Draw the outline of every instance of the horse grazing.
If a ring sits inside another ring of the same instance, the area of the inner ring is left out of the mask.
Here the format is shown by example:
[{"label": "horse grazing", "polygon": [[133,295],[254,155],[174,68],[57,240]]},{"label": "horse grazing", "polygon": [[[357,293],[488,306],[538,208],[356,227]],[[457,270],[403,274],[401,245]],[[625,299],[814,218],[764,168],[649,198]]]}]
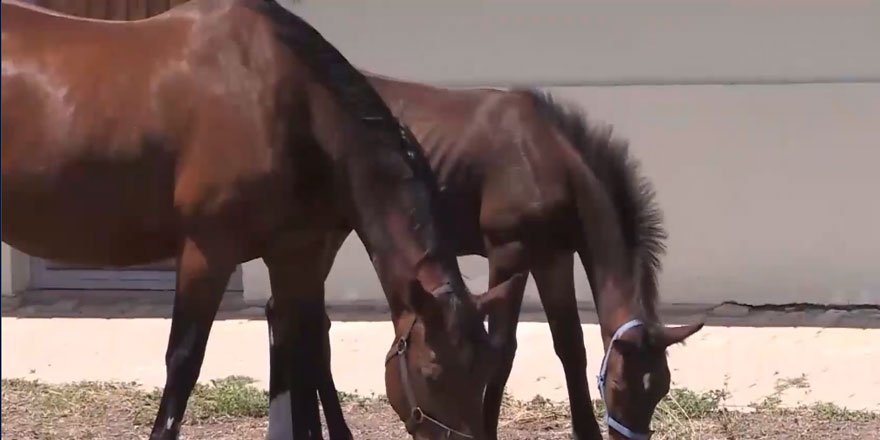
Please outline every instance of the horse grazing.
[{"label": "horse grazing", "polygon": [[[491,438],[495,438],[502,396],[516,352],[516,330],[527,273],[533,274],[549,323],[556,352],[564,368],[570,402],[574,439],[601,439],[601,433],[593,411],[586,374],[587,361],[573,283],[573,253],[578,253],[592,288],[606,352],[600,370],[599,387],[608,408],[607,420],[612,438],[642,439],[649,437],[650,422],[657,403],[668,393],[671,381],[665,349],[697,332],[703,324],[667,328],[660,323],[656,310],[658,295],[657,277],[666,236],[651,184],[641,176],[625,142],[612,136],[611,127],[590,125],[576,107],[555,102],[551,95],[529,90],[449,90],[370,75],[371,83],[419,140],[437,177],[444,211],[456,214],[451,220],[456,254],[488,256],[491,287],[512,281],[513,293],[489,314],[489,334],[502,348],[503,362],[490,381],[485,394],[483,417]],[[328,364],[317,384],[329,425],[340,420]],[[316,409],[299,414],[292,424],[320,424]],[[274,376],[269,395],[281,395],[287,385]],[[270,415],[270,429],[290,422]],[[273,371],[282,367],[283,358],[277,355],[271,361]],[[269,329],[276,323],[269,313]]]},{"label": "horse grazing", "polygon": [[[417,141],[406,133],[365,78],[312,27],[271,0],[195,0],[153,18],[127,23],[74,18],[14,1],[2,2],[2,240],[30,255],[81,264],[125,266],[177,257],[176,295],[166,358],[167,378],[150,439],[177,439],[188,398],[199,375],[211,327],[229,277],[238,263],[262,256],[268,266],[279,324],[301,322],[300,315],[323,314],[323,301],[313,275],[330,269],[318,256],[332,252],[353,227],[367,247],[391,307],[398,337],[407,339],[404,363],[388,363],[391,384],[408,392],[391,400],[404,419],[417,415],[412,432],[435,432],[427,417],[482,439],[481,398],[494,358],[483,323],[485,307],[505,294],[506,285],[477,300],[469,294],[445,238],[451,231],[436,208],[437,188]],[[400,368],[435,372],[430,381],[423,375],[400,376]],[[308,379],[297,365],[290,365],[292,381]]]}]

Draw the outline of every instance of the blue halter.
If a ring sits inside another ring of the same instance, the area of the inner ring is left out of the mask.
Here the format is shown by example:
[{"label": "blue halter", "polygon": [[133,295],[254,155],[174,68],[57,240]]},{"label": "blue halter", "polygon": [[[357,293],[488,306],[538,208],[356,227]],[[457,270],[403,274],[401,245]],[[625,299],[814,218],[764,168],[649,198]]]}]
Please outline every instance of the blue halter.
[{"label": "blue halter", "polygon": [[607,407],[607,402],[605,398],[608,360],[611,352],[613,343],[624,335],[629,330],[636,327],[643,326],[643,322],[637,319],[634,319],[620,326],[613,335],[605,354],[597,380],[599,392],[603,400],[606,404],[606,422],[609,428],[614,430],[630,440],[649,440],[650,436],[649,434],[633,431],[611,416],[610,411]]}]

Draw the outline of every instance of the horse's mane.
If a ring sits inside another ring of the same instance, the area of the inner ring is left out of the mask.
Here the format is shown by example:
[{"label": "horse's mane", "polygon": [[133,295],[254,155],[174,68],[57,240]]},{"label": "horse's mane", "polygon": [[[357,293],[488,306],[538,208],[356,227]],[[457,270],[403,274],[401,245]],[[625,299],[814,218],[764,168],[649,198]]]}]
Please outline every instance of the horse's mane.
[{"label": "horse's mane", "polygon": [[[330,43],[315,29],[303,19],[281,6],[275,0],[264,0],[263,2],[249,1],[244,3],[273,22],[277,38],[284,44],[300,56],[312,71],[316,73],[316,79],[322,82],[342,105],[344,111],[350,112],[355,119],[368,124],[378,124],[398,136],[400,151],[416,179],[426,185],[429,204],[434,221],[430,219],[419,219],[423,223],[433,223],[436,230],[448,231],[446,216],[438,209],[439,189],[435,176],[425,155],[417,140],[410,130],[399,122],[381,97],[370,84],[366,77],[357,69]],[[426,243],[430,251],[435,251],[444,245],[433,236],[430,243]],[[453,265],[451,269],[457,270],[457,265]]]},{"label": "horse's mane", "polygon": [[[317,75],[317,79],[323,82],[343,105],[344,109],[352,113],[357,119],[366,123],[376,123],[396,132],[401,129],[401,125],[381,97],[372,87],[364,75],[357,69],[330,43],[315,29],[300,17],[281,6],[275,0],[265,0],[261,2],[244,2],[275,23],[276,36],[299,55]],[[417,158],[409,161],[415,175],[436,190],[436,183],[427,161],[416,140],[405,130],[401,130],[400,143],[405,159]]]},{"label": "horse's mane", "polygon": [[656,201],[655,191],[650,181],[640,174],[640,163],[629,154],[629,143],[613,136],[611,126],[604,124],[590,124],[584,112],[574,104],[563,104],[556,101],[551,94],[532,89],[523,91],[533,98],[540,113],[556,126],[581,155],[584,161],[604,186],[616,208],[627,247],[634,255],[636,267],[642,278],[640,287],[642,305],[648,315],[656,319],[656,303],[658,299],[657,276],[662,267],[661,258],[666,249],[664,241],[668,236],[663,224],[663,214]]}]

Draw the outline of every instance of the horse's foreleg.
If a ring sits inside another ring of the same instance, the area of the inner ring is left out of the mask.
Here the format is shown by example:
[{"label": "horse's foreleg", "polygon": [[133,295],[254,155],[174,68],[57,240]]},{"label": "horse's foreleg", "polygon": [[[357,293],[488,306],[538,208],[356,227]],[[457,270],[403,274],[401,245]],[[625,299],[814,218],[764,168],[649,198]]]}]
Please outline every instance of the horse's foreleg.
[{"label": "horse's foreleg", "polygon": [[325,313],[322,329],[322,333],[321,337],[322,347],[321,365],[318,371],[319,376],[318,383],[318,391],[327,424],[327,428],[330,440],[350,440],[354,437],[348,427],[343,415],[337,390],[332,376],[331,363],[331,349],[329,336],[330,322],[329,318]]},{"label": "horse's foreleg", "polygon": [[[288,331],[275,315],[271,299],[266,311],[270,337],[270,410],[267,440],[288,440],[292,438],[310,438],[321,429],[320,420],[317,416],[317,401],[309,398],[316,390],[303,388],[292,390],[288,380],[293,360],[290,354],[295,353],[301,357],[300,362],[310,360],[314,380],[312,385],[316,386],[327,424],[327,431],[331,440],[348,440],[353,438],[344,418],[331,372],[329,334],[330,319],[325,315],[320,327],[314,327],[309,331],[300,331],[298,338],[298,345],[286,342],[289,337]],[[296,435],[293,429],[294,425],[303,429]],[[296,400],[297,405],[291,408],[291,400]],[[311,349],[317,344],[321,344],[318,350]],[[304,403],[311,406],[303,409]],[[306,337],[312,341],[303,341]]]},{"label": "horse's foreleg", "polygon": [[[301,279],[296,276],[300,271],[296,262],[287,258],[282,259],[266,258],[273,296],[269,316],[269,325],[271,333],[270,360],[270,375],[276,380],[270,386],[270,414],[268,434],[270,440],[306,440],[323,439],[316,388],[315,351],[314,339],[319,335],[309,335],[309,322],[317,309],[323,315],[323,305],[312,305],[296,294],[312,285],[309,281],[313,274]],[[297,282],[304,284],[297,287]]]},{"label": "horse's foreleg", "polygon": [[[317,397],[320,392],[330,439],[348,439],[352,437],[343,417],[330,370],[329,324],[324,305],[324,282],[339,248],[347,235],[341,233],[311,234],[303,239],[280,244],[278,253],[266,260],[269,269],[273,294],[273,308],[278,307],[287,320],[274,316],[270,320],[270,329],[284,328],[284,343],[273,349],[273,354],[283,350],[283,354],[271,360],[271,368],[274,376],[284,375],[287,395],[277,388],[273,394],[270,412],[270,431],[279,439],[289,439],[291,435],[281,436],[285,429],[292,430],[294,439],[320,439],[322,435]],[[277,398],[293,403],[286,417],[277,408],[286,401]],[[279,336],[275,334],[276,344]]]},{"label": "horse's foreleg", "polygon": [[[294,368],[298,359],[293,356],[302,357],[306,350],[296,341],[301,333],[293,327],[301,325],[301,320],[277,311],[272,297],[266,305],[266,315],[269,333],[270,351],[269,355],[270,369],[269,396],[270,400],[269,421],[266,440],[283,440],[320,438],[321,427],[316,398],[309,399],[309,393],[314,396],[315,390],[303,390],[305,372]],[[299,381],[292,381],[292,373]]]},{"label": "horse's foreleg", "polygon": [[[524,290],[524,288],[516,292],[511,292],[510,296],[493,310],[489,312],[488,318],[489,326],[489,335],[501,351],[501,363],[488,382],[484,397],[484,421],[488,438],[497,439],[497,428],[503,396],[505,386],[511,371],[517,347],[516,332]],[[512,242],[501,245],[489,247],[488,252],[490,271],[489,288],[499,285],[519,273],[525,274],[525,254],[523,245],[518,242]]]},{"label": "horse's foreleg", "polygon": [[[294,425],[303,422],[310,432],[310,440],[324,440],[319,409],[318,388],[323,357],[321,353],[321,328],[324,311],[323,290],[319,301],[304,300],[296,306],[297,311],[296,316],[297,324],[291,342],[292,352],[299,356],[293,360],[293,369],[289,369],[293,383],[291,399],[294,403],[291,415]],[[297,440],[302,437],[295,437]]]},{"label": "horse's foreleg", "polygon": [[174,304],[171,328],[166,356],[167,375],[159,409],[150,437],[153,440],[172,440],[178,437],[179,429],[186,407],[188,399],[196,383],[203,360],[211,327],[230,276],[234,269],[235,263],[207,254],[200,245],[191,239],[187,239],[178,258],[177,286]]},{"label": "horse's foreleg", "polygon": [[587,362],[582,329],[578,312],[573,276],[573,255],[569,253],[559,253],[539,262],[531,269],[533,274],[551,331],[555,351],[563,366],[568,390],[572,420],[573,438],[577,440],[601,440],[601,435],[599,426],[595,417],[589,391],[586,373]]}]

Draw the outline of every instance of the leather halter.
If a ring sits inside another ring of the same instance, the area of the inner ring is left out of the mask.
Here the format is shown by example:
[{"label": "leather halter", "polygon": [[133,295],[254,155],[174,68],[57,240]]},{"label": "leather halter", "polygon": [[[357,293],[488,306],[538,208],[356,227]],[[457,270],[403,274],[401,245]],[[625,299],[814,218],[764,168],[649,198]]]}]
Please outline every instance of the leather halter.
[{"label": "leather halter", "polygon": [[474,439],[473,435],[467,434],[452,428],[427,414],[418,406],[415,396],[410,384],[406,354],[409,347],[409,342],[412,330],[418,318],[414,318],[409,324],[406,331],[401,335],[392,351],[386,357],[385,364],[387,365],[391,360],[397,357],[399,361],[399,368],[402,385],[404,390],[408,405],[411,409],[411,413],[405,424],[407,432],[413,436],[419,425],[425,422],[428,422],[445,431],[445,437],[450,439],[454,435],[467,439]]},{"label": "leather halter", "polygon": [[610,410],[607,406],[606,393],[607,366],[613,343],[618,340],[629,330],[636,327],[643,326],[643,322],[637,319],[633,319],[619,327],[613,335],[606,351],[597,380],[601,397],[606,404],[606,422],[609,428],[617,432],[623,436],[631,440],[650,440],[650,434],[638,432],[631,429],[610,415]]}]

